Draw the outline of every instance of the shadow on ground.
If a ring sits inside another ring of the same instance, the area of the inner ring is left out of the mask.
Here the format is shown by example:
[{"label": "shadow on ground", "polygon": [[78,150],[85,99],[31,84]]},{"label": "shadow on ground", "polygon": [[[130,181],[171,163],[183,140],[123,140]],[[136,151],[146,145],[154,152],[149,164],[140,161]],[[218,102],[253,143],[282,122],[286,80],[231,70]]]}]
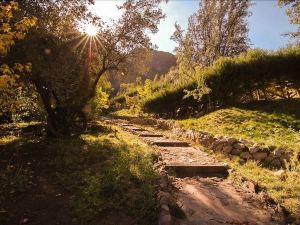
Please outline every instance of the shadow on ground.
[{"label": "shadow on ground", "polygon": [[156,204],[154,199],[156,175],[152,167],[151,157],[138,155],[137,150],[132,152],[125,140],[121,140],[112,130],[106,127],[97,125],[91,125],[86,133],[77,138],[69,138],[65,137],[60,139],[48,138],[43,134],[43,130],[28,129],[24,131],[24,127],[0,127],[3,134],[0,149],[0,224],[6,225],[19,224],[41,224],[45,225],[62,224],[107,224],[107,216],[114,212],[110,221],[116,224],[154,224],[156,220]]}]

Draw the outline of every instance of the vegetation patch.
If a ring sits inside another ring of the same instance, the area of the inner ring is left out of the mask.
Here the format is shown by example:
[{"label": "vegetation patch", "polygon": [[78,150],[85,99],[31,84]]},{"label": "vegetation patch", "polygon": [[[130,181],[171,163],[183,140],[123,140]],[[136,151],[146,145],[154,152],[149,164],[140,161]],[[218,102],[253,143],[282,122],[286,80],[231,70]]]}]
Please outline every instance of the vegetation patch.
[{"label": "vegetation patch", "polygon": [[235,160],[231,160],[225,159],[222,155],[222,160],[227,161],[234,170],[231,174],[231,178],[238,183],[238,177],[241,176],[246,178],[256,183],[262,188],[267,191],[272,198],[281,205],[285,207],[291,214],[294,218],[300,219],[300,172],[300,167],[295,168],[291,171],[287,170],[274,171],[266,168],[263,168],[252,161],[249,161],[242,165],[238,162],[238,158]]},{"label": "vegetation patch", "polygon": [[[299,100],[289,101],[282,102],[282,101],[265,103],[263,109],[261,106],[253,105],[248,105],[247,108],[242,108],[232,107],[215,111],[198,118],[194,118],[176,121],[185,127],[208,132],[214,135],[223,135],[237,138],[241,138],[258,143],[271,146],[281,147],[286,147],[296,152],[300,152],[300,136],[299,132],[300,128],[300,116],[299,108],[294,107],[300,104]],[[286,113],[279,113],[283,106],[285,109]],[[277,109],[271,108],[277,105]],[[292,110],[290,114],[288,109]]]},{"label": "vegetation patch", "polygon": [[[133,136],[115,128],[103,127],[99,125],[102,133],[89,131],[77,138],[52,139],[42,136],[38,137],[30,134],[24,135],[19,139],[12,139],[8,142],[2,140],[8,137],[1,137],[1,165],[0,190],[1,196],[0,203],[1,213],[0,218],[1,224],[13,224],[25,219],[29,221],[49,221],[42,224],[54,224],[62,221],[66,224],[88,224],[103,223],[104,215],[109,212],[116,216],[116,223],[123,224],[156,224],[156,174],[153,168],[154,153],[143,143]],[[51,210],[47,217],[47,207],[54,206],[58,203],[64,205]],[[127,218],[119,217],[120,213]],[[51,214],[62,215],[58,217]]]},{"label": "vegetation patch", "polygon": [[[185,68],[184,72],[177,71],[179,78],[174,81],[168,79],[160,85],[161,87],[145,100],[144,109],[150,112],[159,113],[163,112],[168,113],[172,113],[181,108],[187,110],[189,106],[196,112],[202,111],[206,112],[221,106],[226,106],[234,104],[251,102],[251,101],[263,99],[287,99],[299,97],[299,84],[298,77],[300,54],[299,47],[289,47],[273,52],[257,49],[250,50],[235,57],[221,57],[209,66],[205,67],[197,66],[191,70]],[[175,72],[171,71],[170,75]]]}]

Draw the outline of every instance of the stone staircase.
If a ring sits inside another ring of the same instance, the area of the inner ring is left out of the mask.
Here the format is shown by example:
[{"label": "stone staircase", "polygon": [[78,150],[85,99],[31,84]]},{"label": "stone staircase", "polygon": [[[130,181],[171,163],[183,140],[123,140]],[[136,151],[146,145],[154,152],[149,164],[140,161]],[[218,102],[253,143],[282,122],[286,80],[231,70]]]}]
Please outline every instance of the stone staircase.
[{"label": "stone staircase", "polygon": [[[159,196],[160,206],[159,225],[213,225],[226,224],[245,225],[286,224],[284,215],[280,206],[275,204],[270,204],[268,200],[257,194],[251,183],[243,183],[242,187],[237,186],[227,179],[229,167],[225,164],[218,161],[200,149],[192,146],[187,142],[168,138],[157,132],[122,121],[114,121],[114,124],[139,137],[158,151],[166,173],[166,177],[172,177],[170,181],[164,182],[160,187],[160,192]],[[179,208],[181,213],[174,210],[174,203]]]}]

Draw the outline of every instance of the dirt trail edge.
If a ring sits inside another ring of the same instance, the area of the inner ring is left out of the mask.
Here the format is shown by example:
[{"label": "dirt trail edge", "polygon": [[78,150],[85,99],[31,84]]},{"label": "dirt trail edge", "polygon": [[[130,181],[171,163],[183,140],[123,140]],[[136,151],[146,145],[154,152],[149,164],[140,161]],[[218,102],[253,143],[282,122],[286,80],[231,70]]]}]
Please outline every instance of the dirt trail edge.
[{"label": "dirt trail edge", "polygon": [[[220,224],[249,225],[265,225],[286,224],[283,213],[280,207],[273,202],[271,202],[262,194],[257,194],[251,184],[240,187],[232,183],[227,177],[229,169],[227,165],[219,162],[198,148],[192,147],[189,143],[167,138],[160,134],[121,120],[115,120],[113,123],[138,136],[150,145],[154,147],[159,151],[161,160],[167,173],[167,177],[171,184],[169,190],[166,196],[172,196],[176,206],[168,200],[164,200],[163,206],[161,206],[161,212],[159,223],[161,225],[216,225]],[[110,123],[112,121],[105,121]]]}]

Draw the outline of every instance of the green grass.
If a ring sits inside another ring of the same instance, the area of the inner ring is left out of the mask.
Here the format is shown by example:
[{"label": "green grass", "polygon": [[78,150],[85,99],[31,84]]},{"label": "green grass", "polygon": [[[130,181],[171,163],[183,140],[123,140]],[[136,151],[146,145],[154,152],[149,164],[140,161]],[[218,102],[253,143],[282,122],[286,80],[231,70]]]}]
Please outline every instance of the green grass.
[{"label": "green grass", "polygon": [[300,136],[299,132],[300,126],[300,119],[293,115],[278,113],[274,112],[274,113],[257,110],[252,110],[232,107],[225,109],[221,109],[205,115],[199,118],[195,118],[177,121],[177,122],[185,127],[208,132],[217,135],[226,135],[232,137],[245,139],[257,143],[273,146],[278,146],[286,147],[293,150],[293,151],[300,152]]},{"label": "green grass", "polygon": [[219,156],[223,161],[227,161],[234,170],[231,174],[231,179],[237,181],[239,176],[242,176],[247,178],[258,183],[260,187],[267,191],[272,198],[281,205],[285,207],[294,217],[300,219],[300,165],[299,165],[291,171],[287,170],[281,174],[275,173],[277,172],[266,168],[263,168],[255,163],[254,161],[249,161],[242,165],[236,160],[230,160],[223,157],[225,156]]},{"label": "green grass", "polygon": [[123,109],[116,111],[110,114],[114,117],[124,117],[128,118],[143,117],[147,117],[151,116],[151,114],[145,113],[141,111],[140,112],[129,109]]},{"label": "green grass", "polygon": [[[99,131],[89,131],[78,138],[49,139],[44,136],[25,134],[18,130],[19,137],[10,132],[10,136],[5,135],[0,138],[1,147],[0,152],[1,156],[0,169],[0,208],[7,209],[7,202],[14,203],[21,196],[30,196],[36,185],[37,177],[43,176],[53,184],[58,184],[66,192],[71,194],[72,198],[66,204],[80,224],[93,224],[100,218],[103,213],[114,211],[123,213],[131,218],[134,224],[156,224],[156,202],[155,198],[157,177],[153,165],[155,154],[149,147],[134,136],[126,133],[119,129],[102,126]],[[27,205],[17,204],[15,210],[21,213],[23,209],[31,214],[31,209]],[[1,225],[8,221],[0,219]],[[5,126],[0,129],[5,130]]]}]

